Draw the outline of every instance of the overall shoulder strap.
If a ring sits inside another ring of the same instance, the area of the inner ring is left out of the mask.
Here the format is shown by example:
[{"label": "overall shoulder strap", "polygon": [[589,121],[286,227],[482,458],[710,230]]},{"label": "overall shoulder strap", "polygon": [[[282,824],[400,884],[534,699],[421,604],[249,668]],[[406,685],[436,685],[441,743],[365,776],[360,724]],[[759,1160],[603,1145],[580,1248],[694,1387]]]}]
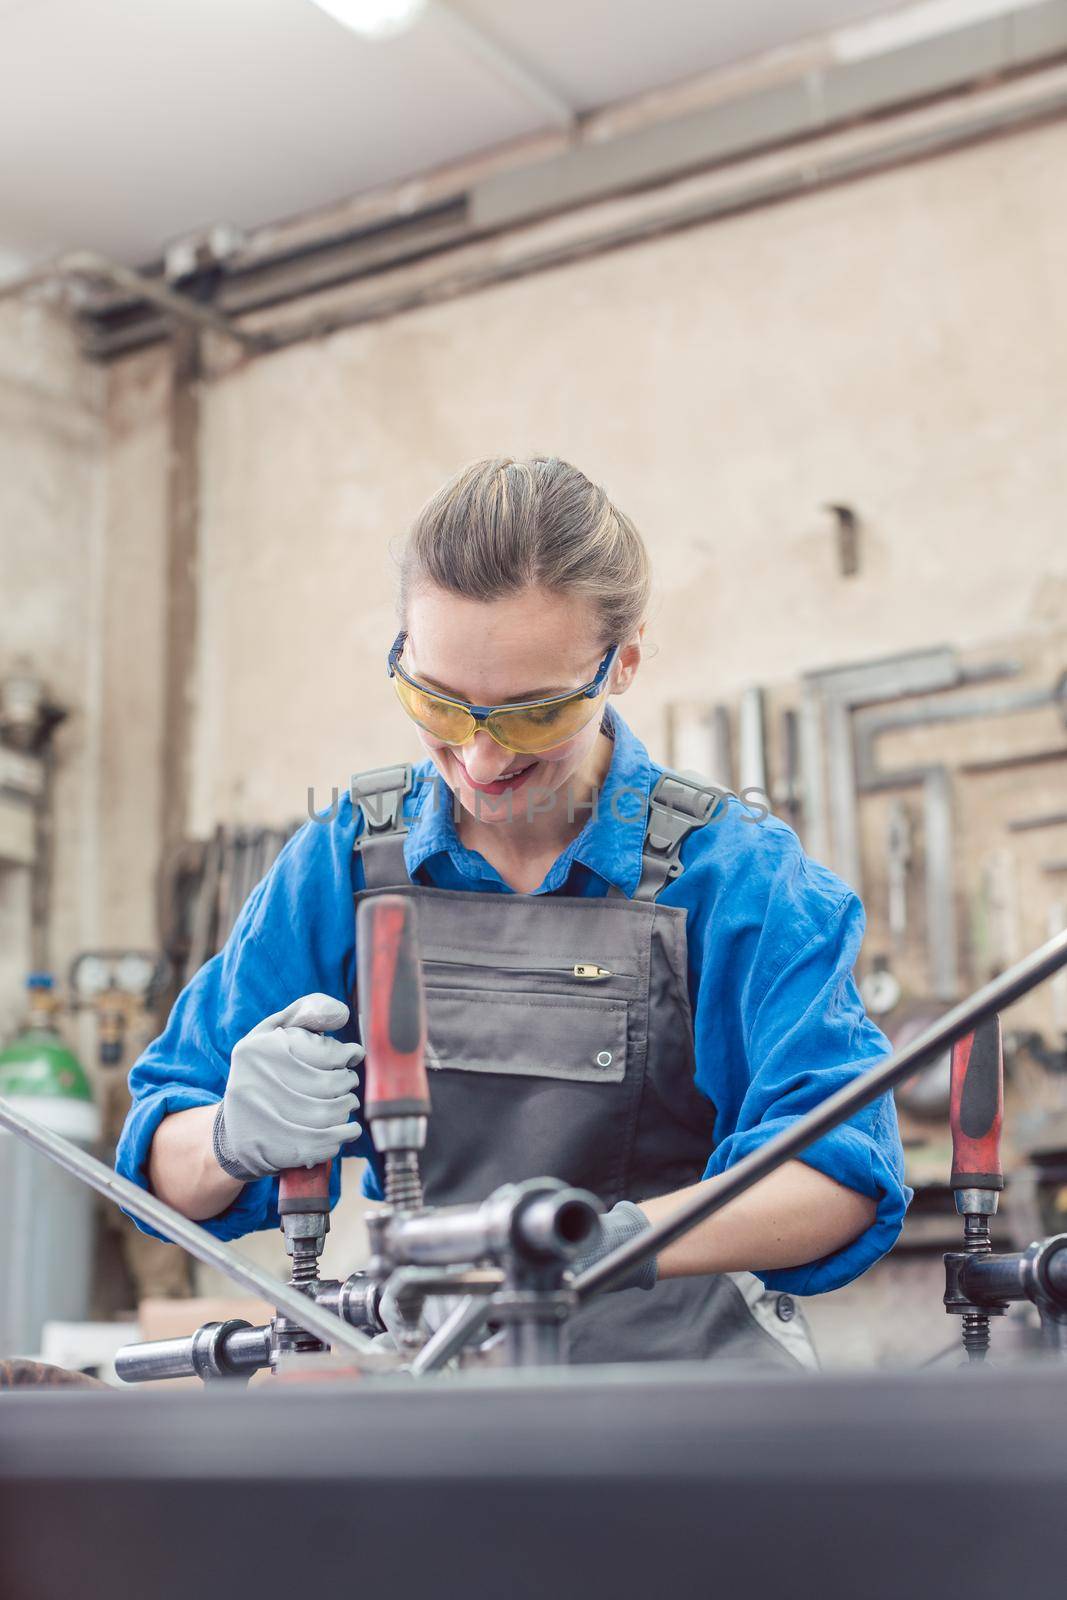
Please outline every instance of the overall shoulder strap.
[{"label": "overall shoulder strap", "polygon": [[642,850],[642,872],[633,899],[655,900],[666,885],[683,871],[680,855],[682,843],[693,830],[708,823],[733,793],[691,770],[665,769],[654,787],[650,799],[648,818]]},{"label": "overall shoulder strap", "polygon": [[351,778],[351,794],[353,806],[358,806],[363,818],[363,832],[355,839],[354,850],[362,856],[366,889],[385,889],[410,883],[404,857],[404,838],[409,826],[403,815],[403,800],[413,787],[413,769],[409,763],[368,770]]}]

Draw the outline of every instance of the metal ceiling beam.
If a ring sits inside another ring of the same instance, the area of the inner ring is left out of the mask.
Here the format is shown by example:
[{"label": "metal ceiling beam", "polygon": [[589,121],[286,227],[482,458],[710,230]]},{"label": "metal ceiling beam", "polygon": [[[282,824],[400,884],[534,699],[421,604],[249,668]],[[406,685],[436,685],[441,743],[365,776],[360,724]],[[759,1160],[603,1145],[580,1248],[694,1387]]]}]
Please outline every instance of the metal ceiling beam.
[{"label": "metal ceiling beam", "polygon": [[[1063,59],[993,80],[986,77],[910,107],[820,128],[811,109],[790,119],[779,100],[800,90],[769,81],[807,66],[824,102],[832,79],[814,68],[810,43],[702,80],[702,95],[738,102],[661,128],[651,124],[690,104],[692,85],[642,101],[638,120],[649,118],[650,147],[634,148],[638,135],[620,107],[585,119],[573,129],[552,131],[329,210],[257,232],[225,266],[211,306],[203,305],[146,275],[80,252],[56,265],[111,283],[120,293],[81,309],[89,354],[107,360],[166,336],[165,315],[196,323],[255,353],[313,338],[633,241],[788,198],[1067,113],[1067,67]],[[1044,20],[1043,44],[1067,34],[1067,0],[1056,0],[1029,13]],[[53,275],[55,265],[0,291],[11,294]],[[299,298],[304,309],[294,318],[279,307]]]},{"label": "metal ceiling beam", "polygon": [[261,351],[265,346],[261,335],[241,329],[216,310],[177,292],[152,278],[94,253],[79,251],[67,254],[16,278],[0,284],[0,301],[18,297],[32,290],[63,279],[79,278],[107,282],[132,299],[145,302],[163,312],[167,319],[224,337],[249,352]]},{"label": "metal ceiling beam", "polygon": [[376,274],[319,299],[319,306],[287,320],[276,315],[255,321],[269,347],[276,349],[529,273],[677,229],[812,192],[826,186],[965,145],[976,140],[1045,119],[1067,117],[1067,64],[889,117],[884,117],[639,191],[609,198],[489,235],[400,268]]}]

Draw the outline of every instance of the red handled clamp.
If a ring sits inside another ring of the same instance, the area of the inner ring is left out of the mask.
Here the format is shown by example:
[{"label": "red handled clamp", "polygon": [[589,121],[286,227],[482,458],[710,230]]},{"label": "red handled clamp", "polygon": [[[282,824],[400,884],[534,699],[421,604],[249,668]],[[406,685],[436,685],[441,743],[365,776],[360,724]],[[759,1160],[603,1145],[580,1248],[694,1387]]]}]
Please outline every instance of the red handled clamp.
[{"label": "red handled clamp", "polygon": [[357,974],[361,1036],[365,1051],[364,1110],[376,1148],[385,1155],[386,1201],[401,1210],[419,1209],[423,1201],[417,1154],[425,1144],[430,1101],[425,1061],[427,1038],[424,996],[417,940],[416,906],[404,895],[381,893],[361,902],[357,914]]},{"label": "red handled clamp", "polygon": [[1004,1186],[1000,1148],[1003,1113],[1003,1057],[1000,1018],[994,1014],[952,1046],[950,1120],[953,1148],[952,1185],[957,1212],[965,1218],[963,1252],[948,1252],[945,1257],[948,1284],[944,1303],[948,1312],[962,1316],[963,1345],[971,1362],[984,1361],[990,1345],[990,1316],[1004,1313],[1007,1304],[972,1304],[962,1284],[961,1273],[970,1259],[991,1255],[990,1217],[997,1211],[999,1192]]},{"label": "red handled clamp", "polygon": [[1000,1018],[995,1015],[955,1043],[952,1050],[950,1120],[953,1145],[953,1167],[950,1186],[958,1193],[975,1190],[992,1191],[994,1203],[987,1208],[956,1203],[961,1213],[983,1209],[996,1211],[995,1194],[1004,1187],[1000,1148],[1003,1113],[1003,1056]]}]

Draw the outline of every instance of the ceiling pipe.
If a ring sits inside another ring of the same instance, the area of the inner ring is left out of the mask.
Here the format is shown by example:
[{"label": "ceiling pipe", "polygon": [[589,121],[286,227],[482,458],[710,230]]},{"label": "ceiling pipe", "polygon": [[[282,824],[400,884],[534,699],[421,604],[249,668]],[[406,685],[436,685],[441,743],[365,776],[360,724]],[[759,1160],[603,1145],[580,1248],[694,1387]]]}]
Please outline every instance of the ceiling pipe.
[{"label": "ceiling pipe", "polygon": [[243,330],[220,313],[140,273],[92,252],[78,251],[62,256],[12,280],[0,283],[0,301],[18,297],[31,290],[62,279],[83,278],[108,282],[125,294],[153,305],[171,319],[227,339],[250,353],[258,353],[269,347],[263,335]]},{"label": "ceiling pipe", "polygon": [[263,333],[266,348],[277,350],[308,340],[321,339],[348,328],[674,230],[811,193],[823,187],[923,159],[1026,126],[1067,115],[1067,63],[1056,68],[814,138],[798,140],[784,148],[663,183],[635,193],[614,196],[460,244],[446,252],[336,290],[334,299],[286,320],[273,317]]}]

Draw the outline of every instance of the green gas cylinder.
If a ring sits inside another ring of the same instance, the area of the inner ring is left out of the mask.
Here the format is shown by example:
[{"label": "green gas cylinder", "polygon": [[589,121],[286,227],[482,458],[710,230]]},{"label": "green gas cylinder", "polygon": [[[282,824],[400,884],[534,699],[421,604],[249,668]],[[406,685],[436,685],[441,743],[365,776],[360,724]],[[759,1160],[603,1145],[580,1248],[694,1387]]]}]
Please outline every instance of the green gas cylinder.
[{"label": "green gas cylinder", "polygon": [[[38,1355],[43,1324],[51,1320],[84,1320],[89,1312],[95,1202],[92,1190],[6,1130],[0,1130],[0,1212],[7,1224],[0,1234],[0,1356]],[[56,1030],[53,980],[49,974],[35,973],[28,978],[25,1022],[18,1035],[0,1050],[0,1095],[19,1111],[82,1147],[89,1148],[100,1136],[100,1118],[85,1069]]]}]

